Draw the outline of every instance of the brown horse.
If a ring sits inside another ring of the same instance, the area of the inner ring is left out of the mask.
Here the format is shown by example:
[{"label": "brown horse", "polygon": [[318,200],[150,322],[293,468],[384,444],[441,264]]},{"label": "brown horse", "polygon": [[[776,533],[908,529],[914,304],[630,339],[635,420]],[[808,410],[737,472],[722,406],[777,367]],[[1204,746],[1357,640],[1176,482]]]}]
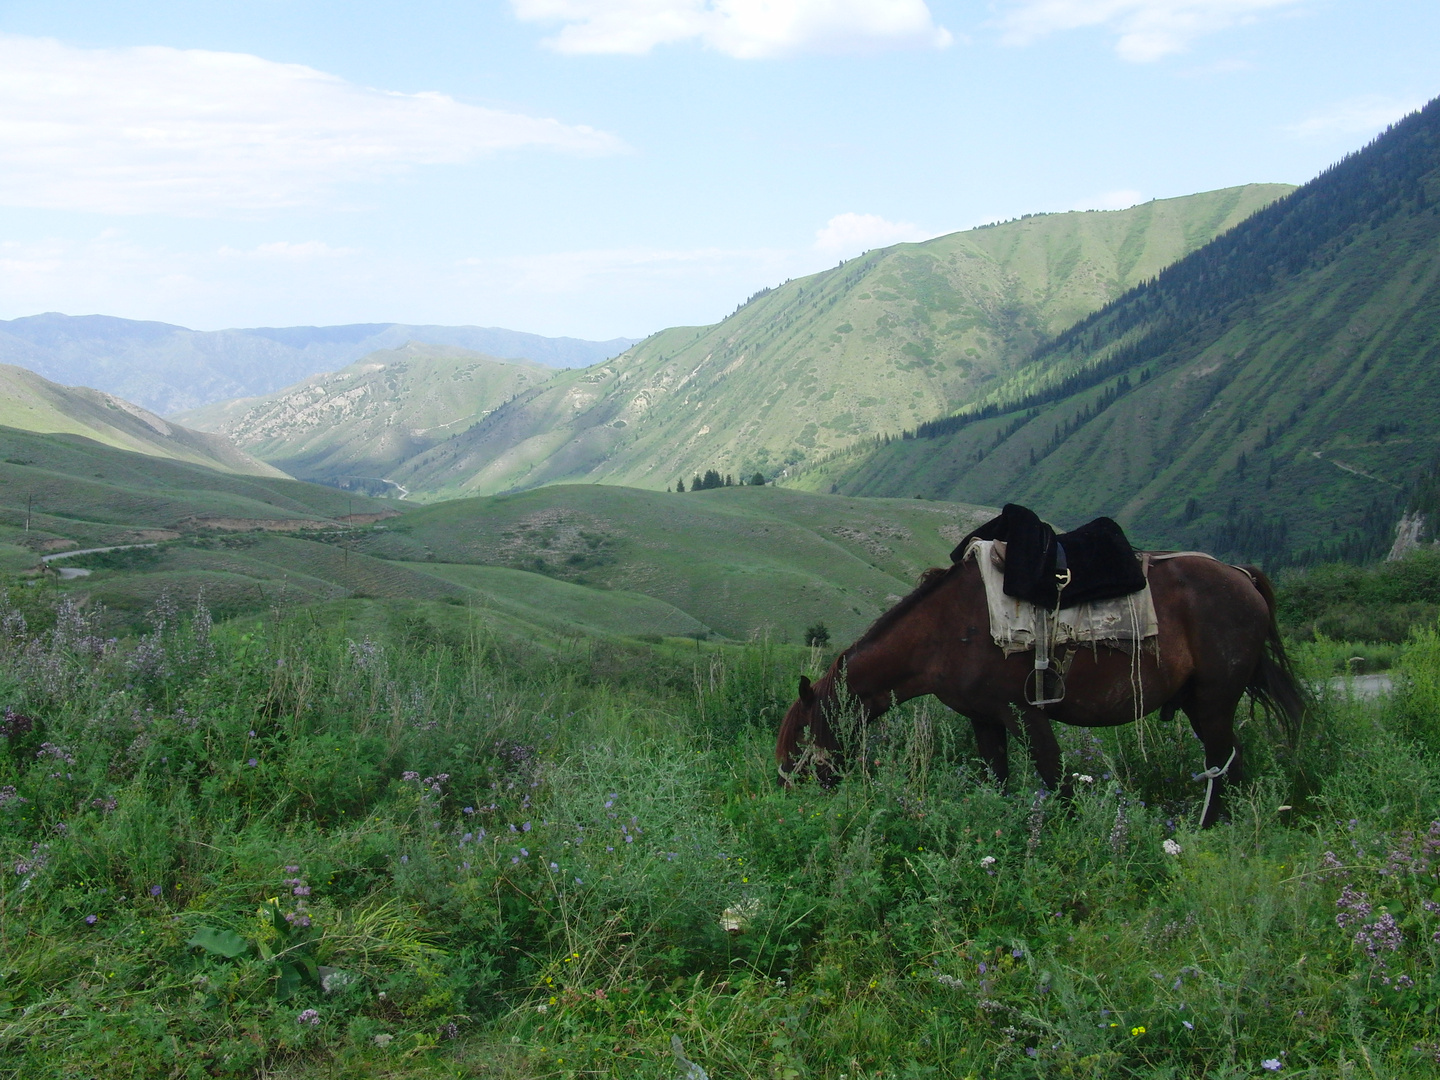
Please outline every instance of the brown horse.
[{"label": "brown horse", "polygon": [[1035,665],[1032,652],[1006,657],[990,636],[987,602],[978,568],[970,561],[926,572],[916,590],[886,613],[813,684],[801,677],[799,696],[782,721],[775,751],[780,776],[787,784],[809,763],[824,783],[843,765],[840,742],[831,725],[841,679],[863,723],[906,700],[929,693],[972,722],[980,755],[1001,784],[1008,778],[1007,734],[1026,734],[1037,771],[1049,790],[1069,791],[1061,776],[1061,754],[1050,720],[1086,727],[1118,726],[1156,709],[1183,709],[1204,747],[1207,785],[1202,827],[1212,825],[1222,812],[1225,784],[1244,779],[1232,719],[1245,692],[1279,718],[1293,746],[1305,707],[1305,694],[1292,674],[1275,621],[1275,597],[1270,583],[1258,569],[1232,567],[1204,556],[1187,555],[1153,563],[1148,574],[1159,625],[1158,648],[1141,648],[1138,669],[1128,652],[1104,646],[1075,648],[1063,702],[1040,709],[1027,703],[1025,684]]}]

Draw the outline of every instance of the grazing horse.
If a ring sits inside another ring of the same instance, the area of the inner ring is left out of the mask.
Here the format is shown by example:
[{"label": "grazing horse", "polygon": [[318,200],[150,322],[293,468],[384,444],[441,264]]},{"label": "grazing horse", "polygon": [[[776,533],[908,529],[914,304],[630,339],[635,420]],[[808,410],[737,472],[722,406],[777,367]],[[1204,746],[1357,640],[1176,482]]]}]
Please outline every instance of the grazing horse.
[{"label": "grazing horse", "polygon": [[1037,772],[1048,789],[1062,791],[1061,754],[1050,720],[1087,728],[1127,724],[1157,708],[1169,715],[1182,708],[1204,747],[1207,787],[1201,827],[1213,825],[1222,812],[1225,784],[1244,779],[1232,719],[1245,692],[1279,718],[1292,745],[1296,743],[1306,697],[1291,671],[1275,621],[1275,597],[1270,583],[1257,568],[1236,568],[1202,555],[1183,555],[1151,563],[1149,577],[1160,633],[1139,650],[1138,665],[1131,653],[1102,645],[1073,646],[1063,702],[1040,708],[1028,703],[1024,685],[1035,666],[1032,652],[1006,656],[992,640],[984,584],[973,560],[926,571],[915,591],[878,619],[813,685],[802,675],[798,699],[785,714],[777,738],[776,757],[781,779],[788,785],[809,764],[822,783],[831,783],[843,763],[841,746],[831,722],[842,682],[863,723],[901,702],[928,693],[971,721],[981,757],[1002,785],[1008,777],[1007,734],[1026,735]]}]

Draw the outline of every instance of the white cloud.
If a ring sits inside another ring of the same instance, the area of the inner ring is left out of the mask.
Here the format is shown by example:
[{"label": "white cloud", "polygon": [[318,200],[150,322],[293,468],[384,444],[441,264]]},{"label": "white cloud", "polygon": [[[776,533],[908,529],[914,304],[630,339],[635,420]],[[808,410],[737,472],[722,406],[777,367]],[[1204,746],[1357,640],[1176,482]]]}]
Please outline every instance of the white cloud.
[{"label": "white cloud", "polygon": [[1131,189],[1121,189],[1103,193],[1097,196],[1082,200],[1073,205],[1071,209],[1076,211],[1093,210],[1109,211],[1126,209],[1134,206],[1145,200],[1141,192]]},{"label": "white cloud", "polygon": [[1291,135],[1302,138],[1321,138],[1339,136],[1362,136],[1376,133],[1423,105],[1421,100],[1402,100],[1376,95],[1367,95],[1338,103],[1316,113],[1285,129]]},{"label": "white cloud", "polygon": [[312,203],[342,181],[374,179],[416,165],[464,162],[501,149],[538,148],[574,153],[612,152],[621,146],[613,136],[582,126],[465,104],[438,93],[404,94],[366,88],[302,65],[276,63],[251,55],[165,48],[81,49],[50,40],[0,35],[0,204],[70,210],[195,215],[227,210],[261,210]]},{"label": "white cloud", "polygon": [[563,25],[545,44],[564,54],[615,53],[637,55],[647,53],[657,45],[696,40],[717,51],[736,58],[762,58],[805,52],[840,53],[900,48],[944,48],[953,42],[952,34],[935,24],[924,0],[511,0],[516,16],[521,20]]},{"label": "white cloud", "polygon": [[1152,62],[1168,55],[1185,51],[1194,38],[1253,21],[1263,12],[1295,5],[1300,0],[1016,0],[998,22],[1010,44],[1024,44],[1049,33],[1093,27],[1104,27],[1117,35],[1116,51],[1123,59],[1134,62]]},{"label": "white cloud", "polygon": [[934,235],[909,222],[892,222],[880,216],[871,214],[844,213],[833,217],[815,233],[814,250],[830,258],[849,258],[871,249],[903,242],[913,242],[927,239]]}]

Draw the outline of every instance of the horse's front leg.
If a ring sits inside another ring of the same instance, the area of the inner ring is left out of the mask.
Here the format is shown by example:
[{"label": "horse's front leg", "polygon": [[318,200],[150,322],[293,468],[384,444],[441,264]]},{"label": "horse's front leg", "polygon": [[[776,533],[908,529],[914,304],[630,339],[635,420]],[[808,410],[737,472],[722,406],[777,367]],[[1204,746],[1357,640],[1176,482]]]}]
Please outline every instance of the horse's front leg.
[{"label": "horse's front leg", "polygon": [[1032,760],[1045,788],[1050,792],[1067,798],[1071,793],[1069,780],[1062,775],[1061,753],[1050,716],[1038,711],[1027,710],[1023,721]]},{"label": "horse's front leg", "polygon": [[974,732],[979,755],[999,785],[1003,787],[1007,781],[1009,775],[1008,752],[1008,734],[1004,723],[972,718],[971,721]]}]

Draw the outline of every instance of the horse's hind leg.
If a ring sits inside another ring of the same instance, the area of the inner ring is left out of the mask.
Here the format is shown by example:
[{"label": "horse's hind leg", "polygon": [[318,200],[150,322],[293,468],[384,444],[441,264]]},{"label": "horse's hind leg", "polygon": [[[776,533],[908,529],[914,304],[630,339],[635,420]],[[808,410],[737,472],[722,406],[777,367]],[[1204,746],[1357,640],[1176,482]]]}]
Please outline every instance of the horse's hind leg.
[{"label": "horse's hind leg", "polygon": [[1007,731],[1004,724],[971,718],[971,722],[980,756],[998,783],[1003,787],[1008,780],[1009,772],[1007,740]]},{"label": "horse's hind leg", "polygon": [[1206,769],[1197,778],[1205,785],[1200,824],[1200,828],[1209,828],[1219,820],[1225,811],[1229,786],[1243,782],[1244,776],[1238,741],[1235,735],[1233,719],[1236,700],[1225,704],[1196,702],[1185,706],[1192,728],[1204,747]]}]

